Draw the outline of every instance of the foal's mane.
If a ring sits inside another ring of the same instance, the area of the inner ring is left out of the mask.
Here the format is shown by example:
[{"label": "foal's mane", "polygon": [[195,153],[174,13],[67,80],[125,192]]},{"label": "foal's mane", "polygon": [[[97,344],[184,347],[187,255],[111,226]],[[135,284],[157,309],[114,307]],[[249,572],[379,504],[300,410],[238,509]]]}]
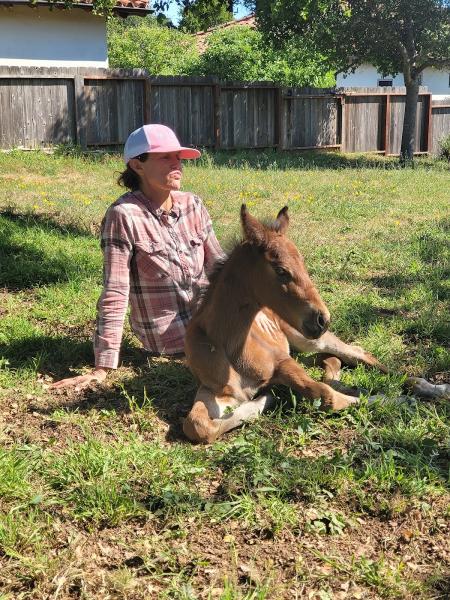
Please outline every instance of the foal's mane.
[{"label": "foal's mane", "polygon": [[[225,266],[239,248],[246,246],[253,246],[255,245],[245,239],[235,242],[223,258],[217,260],[207,276],[208,280],[208,285],[201,290],[197,295],[196,306],[194,314],[198,313],[204,307],[217,284]],[[273,220],[267,221],[265,220],[261,222],[266,230],[270,232],[280,233],[282,226],[278,220]]]}]

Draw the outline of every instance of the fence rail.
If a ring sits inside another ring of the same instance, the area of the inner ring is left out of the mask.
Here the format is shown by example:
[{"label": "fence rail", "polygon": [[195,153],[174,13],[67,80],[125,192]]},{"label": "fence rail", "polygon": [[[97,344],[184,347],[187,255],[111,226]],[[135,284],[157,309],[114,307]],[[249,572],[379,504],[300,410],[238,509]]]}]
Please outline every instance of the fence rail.
[{"label": "fence rail", "polygon": [[[280,87],[266,82],[247,84],[240,82],[222,82],[212,77],[152,77],[142,70],[130,70],[0,67],[0,148],[24,147],[31,148],[62,143],[76,143],[84,147],[117,147],[122,145],[130,132],[145,122],[160,122],[172,126],[184,144],[221,149],[256,148],[277,148],[281,150],[308,149],[337,149],[347,152],[377,152],[395,156],[400,150],[406,93],[405,88],[350,88],[336,89]],[[440,140],[450,133],[450,102],[434,101],[426,88],[421,88],[416,123],[416,153],[438,153]]]}]

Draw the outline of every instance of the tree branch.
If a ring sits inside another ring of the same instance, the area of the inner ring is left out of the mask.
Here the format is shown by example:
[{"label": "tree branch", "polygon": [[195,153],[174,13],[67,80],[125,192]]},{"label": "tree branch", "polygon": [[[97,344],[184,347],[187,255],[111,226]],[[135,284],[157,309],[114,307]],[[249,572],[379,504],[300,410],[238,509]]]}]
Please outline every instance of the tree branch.
[{"label": "tree branch", "polygon": [[345,73],[347,72],[354,67],[356,67],[360,65],[361,61],[359,60],[354,60],[344,67],[336,71],[336,75],[341,73]]},{"label": "tree branch", "polygon": [[429,59],[417,68],[417,72],[419,73],[423,71],[425,69],[431,67],[438,68],[450,68],[450,58],[446,59]]}]

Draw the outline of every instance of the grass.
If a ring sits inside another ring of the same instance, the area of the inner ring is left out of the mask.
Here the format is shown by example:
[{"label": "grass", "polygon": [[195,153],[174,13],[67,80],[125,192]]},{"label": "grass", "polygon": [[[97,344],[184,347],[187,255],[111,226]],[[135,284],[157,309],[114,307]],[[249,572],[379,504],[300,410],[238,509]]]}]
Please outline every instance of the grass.
[{"label": "grass", "polygon": [[[121,366],[101,388],[80,393],[49,393],[50,380],[89,369],[92,362],[91,338],[101,280],[101,257],[97,236],[103,212],[120,193],[113,179],[122,167],[116,156],[14,151],[0,156],[0,599],[134,598],[247,600],[297,598],[402,598],[445,599],[450,595],[449,520],[449,407],[446,401],[360,405],[338,415],[323,415],[315,402],[306,402],[279,388],[280,405],[271,413],[209,447],[190,446],[180,434],[180,420],[194,399],[195,383],[181,361],[145,360],[126,328]],[[209,207],[220,242],[227,248],[239,234],[238,213],[242,201],[259,217],[273,216],[286,202],[290,208],[292,233],[331,312],[334,332],[371,350],[393,369],[389,377],[361,367],[343,372],[346,383],[396,398],[406,374],[425,375],[435,381],[450,380],[450,284],[449,207],[450,171],[446,162],[421,158],[414,169],[399,169],[395,160],[373,155],[244,153],[205,153],[197,165],[185,165],[184,187],[198,193]],[[310,375],[320,378],[320,372],[311,366]]]}]

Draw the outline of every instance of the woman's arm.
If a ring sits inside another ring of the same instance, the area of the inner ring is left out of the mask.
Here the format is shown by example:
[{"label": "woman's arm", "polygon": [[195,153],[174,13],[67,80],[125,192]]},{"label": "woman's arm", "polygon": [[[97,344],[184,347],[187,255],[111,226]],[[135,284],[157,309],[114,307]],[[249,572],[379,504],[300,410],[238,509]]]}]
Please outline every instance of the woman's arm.
[{"label": "woman's arm", "polygon": [[132,255],[132,248],[121,239],[116,237],[102,237],[102,247],[104,258],[104,282],[102,292],[97,304],[97,314],[96,327],[94,335],[94,346],[95,364],[97,368],[116,369],[118,364],[120,348],[122,339],[124,321],[128,303],[129,295],[130,263]]},{"label": "woman's arm", "polygon": [[122,337],[124,320],[128,304],[129,293],[130,265],[133,249],[126,216],[119,207],[112,207],[108,211],[102,224],[101,245],[103,253],[103,289],[97,305],[97,317],[94,338],[95,369],[89,374],[65,379],[54,383],[50,388],[55,389],[70,387],[81,390],[94,382],[101,382],[105,380],[109,370],[117,368]]}]

